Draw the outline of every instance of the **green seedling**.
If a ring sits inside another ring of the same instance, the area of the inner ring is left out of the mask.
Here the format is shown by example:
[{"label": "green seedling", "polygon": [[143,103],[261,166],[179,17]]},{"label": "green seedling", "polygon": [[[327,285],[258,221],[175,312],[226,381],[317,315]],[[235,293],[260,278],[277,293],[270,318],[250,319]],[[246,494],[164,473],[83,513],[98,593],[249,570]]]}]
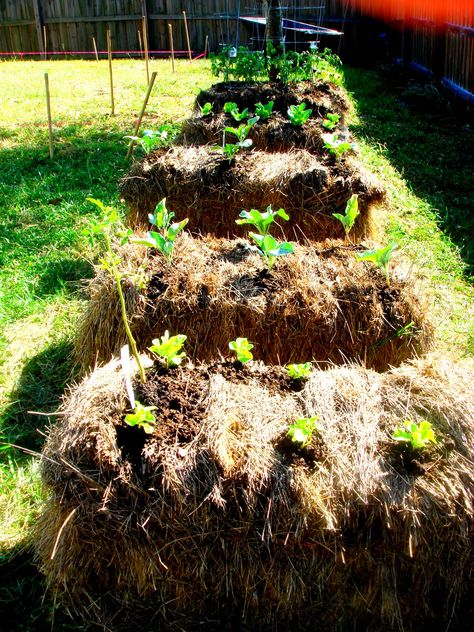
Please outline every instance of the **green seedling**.
[{"label": "green seedling", "polygon": [[158,203],[154,213],[149,215],[150,222],[158,228],[162,232],[149,231],[146,238],[132,238],[130,242],[154,248],[161,252],[168,262],[172,262],[171,261],[174,250],[174,243],[179,233],[181,232],[188,222],[187,218],[179,222],[172,223],[171,221],[174,216],[174,212],[169,212],[166,207],[166,197]]},{"label": "green seedling", "polygon": [[152,339],[152,345],[148,349],[161,358],[168,369],[181,364],[183,358],[186,357],[186,353],[181,350],[188,336],[180,334],[170,337],[168,329],[166,330],[164,335],[159,339]]},{"label": "green seedling", "polygon": [[333,216],[340,221],[344,228],[345,233],[347,237],[353,227],[356,219],[360,213],[359,214],[358,201],[358,194],[353,194],[346,204],[345,213],[344,215],[337,213],[333,213]]},{"label": "green seedling", "polygon": [[142,429],[148,434],[152,434],[156,423],[155,417],[151,411],[156,410],[157,406],[144,406],[136,399],[134,412],[126,415],[125,420],[126,423],[131,426],[137,426]]},{"label": "green seedling", "polygon": [[431,423],[424,420],[419,423],[418,424],[409,420],[405,420],[402,427],[396,428],[392,436],[395,441],[405,443],[410,446],[414,450],[422,450],[427,447],[429,443],[437,444],[437,441]]},{"label": "green seedling", "polygon": [[[237,137],[239,143],[243,144],[248,140],[247,137],[253,125],[258,119],[255,116],[253,119],[249,119],[248,123],[240,125],[238,128],[228,127],[224,127],[224,133],[231,134]],[[250,141],[249,147],[252,143]]]},{"label": "green seedling", "polygon": [[229,349],[235,352],[238,360],[240,362],[243,364],[253,359],[253,355],[250,350],[253,348],[253,344],[249,342],[247,338],[238,338],[230,342],[229,343]]},{"label": "green seedling", "polygon": [[368,261],[373,263],[382,270],[382,272],[386,275],[387,285],[389,285],[389,264],[392,257],[393,253],[398,246],[396,242],[391,242],[389,245],[383,248],[373,250],[369,250],[363,253],[354,255],[358,261]]},{"label": "green seedling", "polygon": [[304,125],[312,114],[312,110],[306,108],[306,103],[304,102],[298,105],[292,105],[288,108],[287,113],[290,120],[291,124],[298,127]]},{"label": "green seedling", "polygon": [[144,130],[142,136],[125,136],[125,138],[130,140],[130,143],[135,143],[139,145],[145,154],[149,154],[156,148],[165,145],[177,135],[177,129],[175,126],[168,124],[163,124],[156,130]]},{"label": "green seedling", "polygon": [[241,113],[236,103],[230,102],[226,102],[223,109],[225,113],[228,113],[238,122],[242,121],[249,116],[249,111],[246,107]]},{"label": "green seedling", "polygon": [[326,118],[322,121],[322,126],[329,131],[333,131],[336,127],[340,120],[340,115],[336,113],[327,113]]},{"label": "green seedling", "polygon": [[269,205],[264,213],[254,209],[249,210],[251,211],[242,211],[236,221],[237,225],[251,224],[258,230],[261,235],[267,235],[271,225],[275,220],[276,217],[280,217],[288,222],[289,217],[285,210],[281,208],[277,211],[273,211],[271,205]]},{"label": "green seedling", "polygon": [[298,380],[305,379],[309,378],[312,370],[312,362],[307,362],[305,363],[295,364],[291,364],[287,365],[286,369],[289,377],[294,380]]},{"label": "green seedling", "polygon": [[321,431],[321,426],[318,422],[318,416],[314,416],[309,418],[301,418],[290,424],[287,436],[291,438],[292,442],[299,443],[301,448],[303,448],[310,444],[312,437],[314,431]]},{"label": "green seedling", "polygon": [[91,222],[88,227],[82,233],[88,237],[92,244],[97,239],[103,239],[106,246],[106,251],[104,256],[99,259],[100,267],[109,273],[114,280],[116,285],[120,303],[122,320],[132,353],[137,363],[141,382],[145,384],[146,380],[144,368],[141,362],[136,343],[129,325],[124,295],[121,283],[125,275],[120,271],[119,266],[122,260],[120,256],[115,253],[112,248],[112,242],[114,238],[119,240],[120,245],[124,245],[128,240],[131,233],[131,230],[124,227],[119,218],[117,210],[105,205],[99,200],[92,198],[87,198],[87,200],[96,206],[103,214],[102,218]]},{"label": "green seedling", "polygon": [[263,120],[268,120],[272,113],[274,104],[273,100],[266,103],[268,104],[263,104],[259,101],[255,106],[255,112],[258,117]]},{"label": "green seedling", "polygon": [[323,134],[322,137],[324,141],[324,148],[326,149],[339,160],[346,153],[355,149],[354,144],[339,139],[336,134]]},{"label": "green seedling", "polygon": [[200,109],[200,112],[203,117],[207,116],[212,112],[213,108],[213,104],[209,103],[211,102],[207,102],[202,106],[198,105]]},{"label": "green seedling", "polygon": [[254,240],[258,247],[259,253],[265,260],[269,270],[271,270],[278,257],[279,257],[294,253],[294,246],[287,242],[279,242],[272,236],[268,234],[264,235],[257,234],[250,232],[249,236]]}]

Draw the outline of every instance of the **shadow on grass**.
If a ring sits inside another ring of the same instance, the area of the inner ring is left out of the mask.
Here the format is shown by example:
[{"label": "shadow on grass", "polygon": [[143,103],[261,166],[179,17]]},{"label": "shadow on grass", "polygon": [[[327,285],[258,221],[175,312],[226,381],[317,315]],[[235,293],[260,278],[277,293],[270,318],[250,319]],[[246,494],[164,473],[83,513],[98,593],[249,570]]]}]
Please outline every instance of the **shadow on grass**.
[{"label": "shadow on grass", "polygon": [[93,277],[94,273],[94,269],[91,263],[83,259],[74,259],[66,256],[57,260],[48,262],[45,266],[44,270],[39,277],[35,287],[35,295],[42,298],[52,296],[66,289],[70,292],[80,290],[83,286],[85,280]]},{"label": "shadow on grass", "polygon": [[345,85],[355,98],[361,123],[352,128],[355,133],[371,143],[382,145],[385,149],[384,153],[391,163],[402,175],[413,192],[428,203],[436,212],[438,226],[458,246],[469,273],[474,275],[474,215],[472,208],[474,185],[474,125],[468,123],[467,115],[460,116],[446,103],[442,103],[440,94],[421,85],[417,95],[415,90],[407,90],[407,86],[384,80],[374,72],[347,67],[345,74]]}]

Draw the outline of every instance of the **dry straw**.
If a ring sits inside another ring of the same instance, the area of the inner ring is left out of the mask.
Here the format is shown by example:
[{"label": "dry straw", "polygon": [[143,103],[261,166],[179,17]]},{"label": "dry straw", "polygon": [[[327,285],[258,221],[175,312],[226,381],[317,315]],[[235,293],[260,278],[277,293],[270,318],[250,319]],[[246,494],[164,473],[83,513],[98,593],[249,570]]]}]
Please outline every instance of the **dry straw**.
[{"label": "dry straw", "polygon": [[[450,365],[436,367],[426,360],[380,374],[352,365],[315,372],[301,392],[268,390],[264,367],[244,370],[245,379],[237,384],[226,380],[215,367],[176,370],[176,385],[189,389],[187,375],[199,372],[207,379],[197,395],[206,412],[192,442],[178,444],[174,433],[146,442],[139,465],[131,463],[117,442],[117,428],[122,426],[127,401],[123,379],[115,362],[93,372],[66,398],[62,420],[51,432],[43,455],[43,478],[51,494],[38,524],[37,552],[49,585],[59,601],[88,623],[116,630],[141,626],[141,617],[157,629],[196,629],[198,623],[221,629],[314,629],[315,620],[322,630],[424,629],[458,623],[469,598],[469,574],[473,561],[473,417],[474,375]],[[413,471],[402,467],[389,435],[406,418],[431,421],[439,440],[426,462]],[[317,414],[322,425],[320,458],[314,462],[280,449],[290,419]]]}]

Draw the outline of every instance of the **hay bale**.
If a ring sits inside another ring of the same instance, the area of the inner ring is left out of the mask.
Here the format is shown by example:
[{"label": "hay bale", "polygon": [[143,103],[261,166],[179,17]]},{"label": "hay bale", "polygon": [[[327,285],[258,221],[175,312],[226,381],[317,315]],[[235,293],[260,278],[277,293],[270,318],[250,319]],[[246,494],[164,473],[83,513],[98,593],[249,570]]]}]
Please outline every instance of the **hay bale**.
[{"label": "hay bale", "polygon": [[190,147],[176,146],[166,150],[159,150],[133,166],[130,172],[120,183],[121,193],[130,209],[129,222],[134,228],[147,225],[148,215],[162,198],[166,197],[169,207],[178,218],[189,217],[189,230],[195,233],[209,233],[221,237],[230,237],[244,233],[234,222],[241,209],[264,209],[270,204],[277,208],[282,207],[290,214],[290,221],[284,230],[290,235],[296,230],[310,239],[344,236],[342,227],[332,216],[333,211],[344,212],[345,205],[352,194],[358,194],[360,214],[353,229],[353,239],[367,238],[372,234],[371,208],[384,199],[385,191],[379,182],[365,170],[355,157],[348,157],[336,162],[331,158],[319,159],[306,150],[296,149],[289,152],[270,153],[257,151],[239,153],[233,162],[207,147]]},{"label": "hay bale", "polygon": [[[238,370],[229,365],[182,367],[169,375],[162,372],[149,379],[145,401],[158,405],[156,433],[147,437],[124,426],[126,391],[116,362],[93,372],[67,397],[59,424],[51,430],[43,455],[42,473],[50,495],[38,524],[36,549],[50,589],[61,603],[90,626],[95,624],[113,631],[146,625],[148,629],[196,629],[198,625],[218,630],[313,630],[315,619],[322,630],[442,629],[467,630],[469,618],[461,619],[470,598],[469,572],[473,562],[474,441],[473,416],[474,375],[452,366],[437,367],[423,361],[381,374],[352,365],[315,372],[300,392],[293,392],[278,369],[259,365]],[[414,469],[403,463],[389,436],[405,418],[431,421],[439,442]],[[306,450],[293,449],[283,440],[289,423],[299,415],[318,415],[323,429]]]},{"label": "hay bale", "polygon": [[[188,335],[187,352],[193,360],[210,361],[228,353],[228,342],[242,335],[253,341],[255,357],[270,364],[315,360],[340,364],[348,359],[356,359],[370,367],[382,370],[426,349],[431,337],[431,328],[425,317],[426,305],[415,277],[407,277],[401,268],[393,270],[390,287],[381,271],[369,264],[358,262],[354,255],[361,247],[342,242],[329,241],[315,246],[295,245],[295,254],[279,260],[269,274],[261,258],[250,246],[249,242],[240,240],[195,239],[183,233],[177,241],[172,265],[168,265],[160,255],[146,257],[143,247],[131,247],[123,252],[128,279],[124,284],[131,327],[140,349],[145,350],[153,338],[162,335],[165,329]],[[100,270],[89,286],[90,299],[86,313],[82,321],[76,346],[78,360],[85,367],[109,360],[126,341],[115,285],[107,274]],[[138,290],[134,279],[147,279],[145,288]],[[410,323],[414,323],[402,336],[398,332]]]}]

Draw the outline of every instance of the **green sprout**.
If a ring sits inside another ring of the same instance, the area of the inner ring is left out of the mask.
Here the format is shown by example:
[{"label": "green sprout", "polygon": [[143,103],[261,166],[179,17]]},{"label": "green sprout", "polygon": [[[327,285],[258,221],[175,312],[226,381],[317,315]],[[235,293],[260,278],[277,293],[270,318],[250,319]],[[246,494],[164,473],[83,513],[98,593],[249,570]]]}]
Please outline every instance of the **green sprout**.
[{"label": "green sprout", "polygon": [[278,257],[279,257],[294,253],[294,246],[288,242],[279,242],[272,236],[268,234],[264,235],[257,234],[250,232],[249,236],[254,240],[258,247],[259,254],[265,259],[269,270],[271,270]]},{"label": "green sprout", "polygon": [[225,113],[229,113],[238,123],[248,117],[249,113],[248,108],[245,108],[241,113],[236,103],[230,102],[225,102],[223,109]]},{"label": "green sprout", "polygon": [[355,149],[354,144],[343,140],[339,139],[336,134],[323,134],[322,137],[324,141],[324,148],[326,149],[339,160],[347,152]]},{"label": "green sprout", "polygon": [[280,217],[285,220],[289,220],[289,217],[285,210],[281,208],[277,211],[273,211],[271,205],[269,205],[264,213],[254,209],[249,210],[251,211],[242,211],[236,221],[237,225],[251,224],[258,230],[261,235],[266,235],[268,232],[271,225],[275,220],[276,217]]},{"label": "green sprout", "polygon": [[198,105],[200,109],[201,114],[203,117],[207,116],[212,112],[213,106],[214,105],[209,102],[207,102],[202,106]]},{"label": "green sprout", "polygon": [[289,377],[294,380],[306,379],[310,376],[312,369],[312,362],[305,362],[307,363],[293,364],[288,364],[286,368]]},{"label": "green sprout", "polygon": [[427,447],[430,442],[436,444],[437,442],[431,423],[425,420],[422,421],[418,424],[409,420],[405,420],[402,427],[396,428],[392,436],[395,441],[409,444],[413,450],[422,450]]},{"label": "green sprout", "polygon": [[253,359],[253,354],[250,352],[254,345],[249,342],[247,338],[240,338],[240,337],[235,340],[229,342],[229,349],[235,352],[238,360],[240,362],[243,364]]},{"label": "green sprout", "polygon": [[143,429],[148,435],[153,433],[156,421],[155,417],[151,411],[156,410],[157,406],[144,406],[136,399],[134,412],[126,415],[125,418],[125,422],[132,427],[137,426]]},{"label": "green sprout", "polygon": [[154,214],[149,215],[150,222],[158,228],[161,232],[148,231],[146,238],[132,238],[130,242],[150,247],[155,248],[161,252],[168,262],[171,262],[172,257],[174,250],[174,243],[179,233],[181,232],[188,222],[187,218],[180,222],[170,223],[175,213],[167,211],[166,204],[166,197],[158,203]]},{"label": "green sprout", "polygon": [[181,364],[183,358],[186,357],[186,353],[181,350],[188,336],[180,334],[170,337],[168,329],[166,330],[164,335],[159,339],[153,339],[149,350],[160,357],[168,369]]},{"label": "green sprout", "polygon": [[142,136],[127,136],[123,137],[130,140],[130,144],[135,143],[139,145],[145,154],[149,154],[158,147],[161,147],[167,144],[176,137],[178,132],[177,127],[169,124],[163,124],[156,130],[144,130]]},{"label": "green sprout", "polygon": [[[250,139],[247,139],[247,137],[252,127],[257,120],[255,116],[254,118],[248,120],[249,123],[240,125],[238,128],[229,127],[225,127],[224,130],[225,133],[234,135],[238,138],[238,142],[242,144],[241,146],[250,146],[252,143]],[[244,143],[248,142],[250,140],[250,143],[246,145]]]},{"label": "green sprout", "polygon": [[99,259],[100,267],[109,273],[114,280],[116,285],[120,303],[122,320],[132,353],[137,363],[141,382],[146,383],[145,371],[141,362],[136,343],[130,328],[127,315],[126,304],[121,282],[125,275],[119,269],[122,258],[113,251],[112,246],[112,240],[115,238],[119,240],[120,245],[124,245],[128,240],[132,230],[125,228],[119,218],[117,210],[105,205],[99,200],[92,198],[86,199],[93,204],[103,213],[103,217],[99,220],[91,221],[88,227],[83,230],[83,234],[89,237],[90,242],[93,244],[96,239],[101,238],[105,241],[106,249],[105,255]]},{"label": "green sprout", "polygon": [[272,113],[274,104],[273,99],[266,104],[259,102],[255,105],[255,112],[258,117],[263,120],[268,120],[268,119]]},{"label": "green sprout", "polygon": [[393,253],[398,246],[396,242],[391,242],[389,245],[383,248],[373,250],[369,250],[363,253],[354,255],[358,261],[368,261],[373,263],[382,270],[386,276],[387,284],[389,286],[389,264],[392,257]]},{"label": "green sprout", "polygon": [[322,125],[324,128],[330,131],[333,131],[339,122],[340,120],[340,115],[336,113],[327,113],[326,118],[323,120]]},{"label": "green sprout", "polygon": [[344,215],[337,213],[333,213],[333,217],[339,220],[344,228],[346,238],[353,227],[356,219],[360,213],[358,206],[358,194],[353,194],[347,202]]},{"label": "green sprout", "polygon": [[298,105],[292,105],[288,108],[287,113],[290,120],[291,124],[298,127],[303,125],[308,120],[312,113],[312,109],[306,109],[306,103],[304,102]]},{"label": "green sprout", "polygon": [[301,448],[303,448],[310,444],[312,437],[314,431],[321,431],[322,427],[318,422],[318,417],[314,416],[309,418],[301,418],[290,424],[287,436],[291,438],[292,442],[299,443]]}]

